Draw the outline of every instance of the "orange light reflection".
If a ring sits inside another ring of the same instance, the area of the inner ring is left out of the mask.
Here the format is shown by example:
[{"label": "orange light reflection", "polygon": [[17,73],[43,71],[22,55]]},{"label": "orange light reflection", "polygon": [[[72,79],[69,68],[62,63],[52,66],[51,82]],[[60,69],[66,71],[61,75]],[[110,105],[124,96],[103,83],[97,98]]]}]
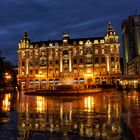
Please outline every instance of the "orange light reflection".
[{"label": "orange light reflection", "polygon": [[10,111],[10,103],[11,95],[9,94],[5,94],[4,100],[2,102],[2,110],[5,111]]}]

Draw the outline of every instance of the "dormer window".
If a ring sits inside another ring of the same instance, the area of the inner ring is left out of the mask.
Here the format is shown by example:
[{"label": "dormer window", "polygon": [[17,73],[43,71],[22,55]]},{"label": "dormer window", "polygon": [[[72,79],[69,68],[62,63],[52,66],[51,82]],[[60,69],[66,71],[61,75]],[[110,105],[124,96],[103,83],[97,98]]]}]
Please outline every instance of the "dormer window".
[{"label": "dormer window", "polygon": [[101,40],[100,43],[104,43],[104,40]]},{"label": "dormer window", "polygon": [[49,43],[49,47],[52,47],[54,45],[51,43]]},{"label": "dormer window", "polygon": [[79,45],[83,45],[83,41],[79,41]]},{"label": "dormer window", "polygon": [[57,43],[55,43],[55,46],[58,47],[60,45]]},{"label": "dormer window", "polygon": [[97,44],[98,44],[98,40],[94,40],[94,43]]}]

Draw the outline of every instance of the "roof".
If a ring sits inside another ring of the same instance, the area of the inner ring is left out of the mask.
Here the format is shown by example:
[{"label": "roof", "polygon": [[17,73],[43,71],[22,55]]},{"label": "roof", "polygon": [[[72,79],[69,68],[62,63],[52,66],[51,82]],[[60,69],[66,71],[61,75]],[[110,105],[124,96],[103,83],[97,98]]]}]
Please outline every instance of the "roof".
[{"label": "roof", "polygon": [[[84,44],[87,40],[90,40],[92,42],[96,40],[104,40],[104,37],[93,37],[91,38],[80,38],[72,39],[68,39],[68,43],[69,45],[73,45],[74,41],[75,42],[79,44],[79,41],[83,41]],[[41,41],[35,42],[31,42],[31,45],[36,45],[36,44],[40,46],[40,45],[44,44],[48,46],[49,46],[50,43],[54,44],[57,43],[60,45],[64,44],[63,43],[63,39],[61,40],[55,40]]]}]

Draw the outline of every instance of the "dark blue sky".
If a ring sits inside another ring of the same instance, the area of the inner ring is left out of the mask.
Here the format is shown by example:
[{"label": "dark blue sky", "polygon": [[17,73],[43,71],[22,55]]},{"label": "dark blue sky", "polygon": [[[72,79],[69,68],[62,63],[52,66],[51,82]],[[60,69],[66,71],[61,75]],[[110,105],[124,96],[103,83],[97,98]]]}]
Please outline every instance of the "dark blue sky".
[{"label": "dark blue sky", "polygon": [[122,20],[127,18],[130,15],[134,15],[137,8],[137,14],[140,14],[140,0],[2,0],[0,6],[0,50],[5,57],[13,63],[17,65],[17,55],[18,43],[26,29],[29,34],[32,41],[38,41],[52,39],[61,39],[61,35],[64,33],[69,33],[72,39],[73,38],[99,36],[104,36],[109,20],[112,23],[116,32],[119,36],[121,42],[121,33],[120,29]]}]

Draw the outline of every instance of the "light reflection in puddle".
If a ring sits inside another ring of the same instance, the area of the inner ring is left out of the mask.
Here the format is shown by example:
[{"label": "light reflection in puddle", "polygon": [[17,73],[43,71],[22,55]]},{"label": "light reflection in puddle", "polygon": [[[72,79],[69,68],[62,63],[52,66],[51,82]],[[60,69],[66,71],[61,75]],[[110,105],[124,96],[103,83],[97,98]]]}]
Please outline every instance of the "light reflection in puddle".
[{"label": "light reflection in puddle", "polygon": [[[21,139],[23,136],[30,137],[31,140],[36,133],[40,133],[46,137],[56,137],[57,135],[61,135],[60,137],[64,139],[65,138],[69,139],[73,137],[79,138],[82,137],[92,138],[101,139],[99,138],[106,139],[110,138],[119,139],[121,131],[120,125],[120,121],[121,107],[118,99],[118,95],[116,93],[112,99],[112,97],[107,95],[96,94],[92,96],[70,97],[51,97],[29,96],[21,96],[20,103],[19,107],[19,111],[18,126]],[[22,106],[26,106],[26,107],[21,109]],[[26,135],[23,135],[23,131],[24,133]]]}]

